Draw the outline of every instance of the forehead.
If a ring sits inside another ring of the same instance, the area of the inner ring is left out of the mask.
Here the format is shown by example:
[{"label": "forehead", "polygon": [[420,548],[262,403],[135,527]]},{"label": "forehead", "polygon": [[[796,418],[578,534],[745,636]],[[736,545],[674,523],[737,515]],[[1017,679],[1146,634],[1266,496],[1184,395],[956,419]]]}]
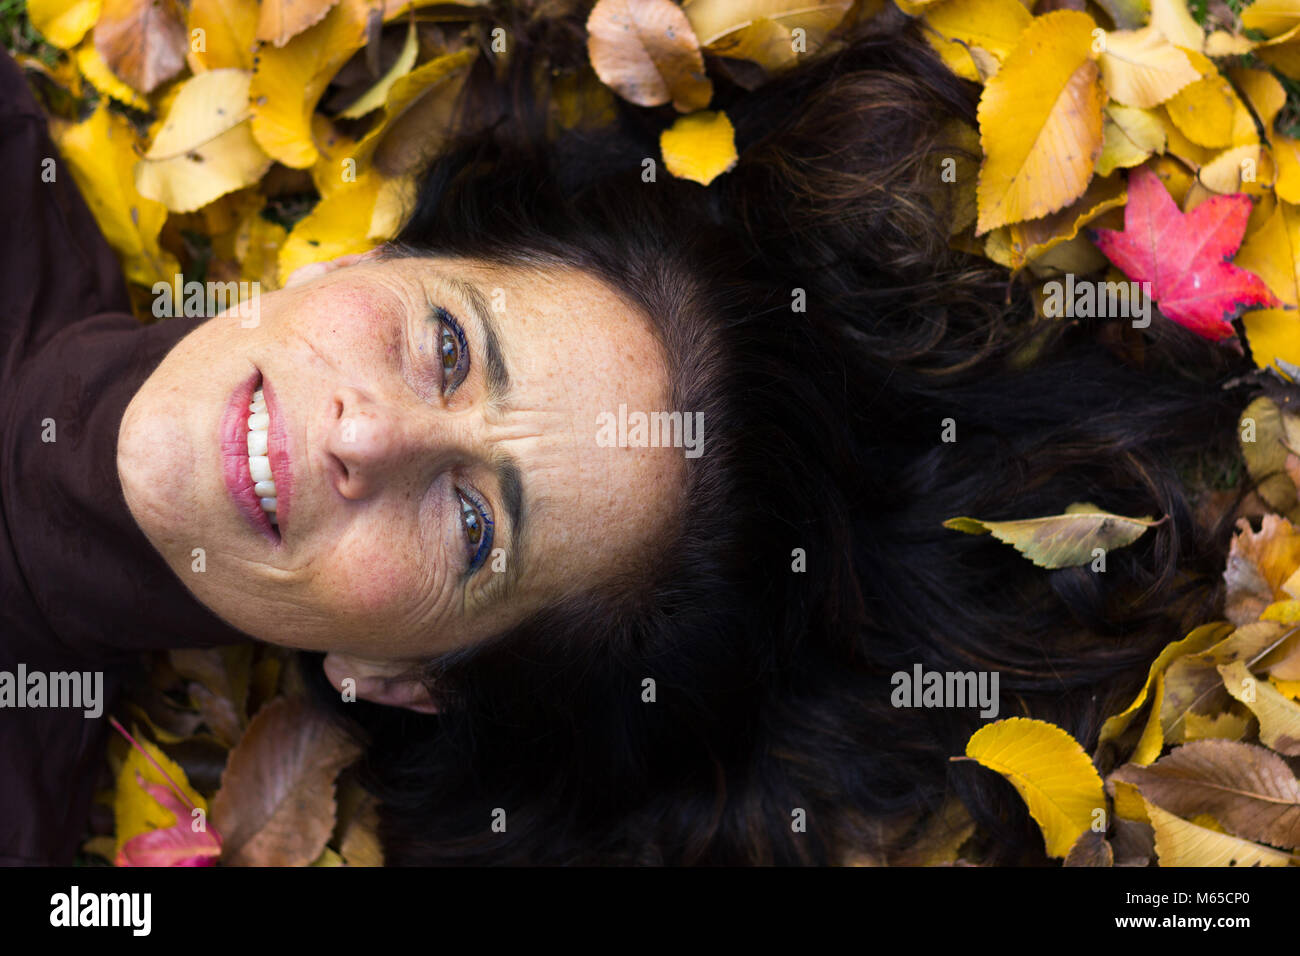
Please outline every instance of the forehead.
[{"label": "forehead", "polygon": [[619,292],[581,269],[546,266],[505,266],[461,260],[436,260],[432,271],[442,282],[452,275],[480,290],[491,313],[511,383],[509,406],[492,424],[493,435],[519,459],[528,498],[528,570],[520,584],[553,595],[557,585],[578,586],[616,572],[641,553],[677,507],[685,469],[681,449],[611,444],[600,439],[602,416],[619,416],[621,405],[629,412],[671,411],[671,390],[664,353],[648,317]]}]

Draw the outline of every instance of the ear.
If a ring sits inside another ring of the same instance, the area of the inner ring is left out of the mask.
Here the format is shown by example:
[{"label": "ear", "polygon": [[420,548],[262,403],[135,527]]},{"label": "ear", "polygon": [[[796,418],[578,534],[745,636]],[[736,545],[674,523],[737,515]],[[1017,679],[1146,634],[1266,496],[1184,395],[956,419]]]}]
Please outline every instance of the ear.
[{"label": "ear", "polygon": [[345,255],[323,262],[311,263],[301,266],[290,274],[282,288],[288,288],[308,282],[335,270],[366,261],[370,261],[378,258],[381,252],[381,247],[377,247],[365,252]]},{"label": "ear", "polygon": [[354,681],[352,688],[358,698],[387,706],[400,707],[427,714],[437,713],[438,709],[420,679],[412,674],[412,667],[409,663],[394,661],[373,661],[342,653],[330,652],[324,657],[323,668],[328,680],[340,692],[344,691],[344,680]]}]

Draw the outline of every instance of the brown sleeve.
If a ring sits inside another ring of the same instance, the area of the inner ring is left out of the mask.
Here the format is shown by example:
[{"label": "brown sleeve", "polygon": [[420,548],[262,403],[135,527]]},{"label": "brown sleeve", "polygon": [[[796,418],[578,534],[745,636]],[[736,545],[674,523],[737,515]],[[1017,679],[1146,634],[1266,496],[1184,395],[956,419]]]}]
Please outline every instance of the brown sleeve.
[{"label": "brown sleeve", "polygon": [[46,118],[30,91],[22,71],[7,52],[0,51],[0,171],[0,205],[6,221],[0,232],[0,284],[6,301],[0,308],[0,356],[7,373],[59,329],[85,316],[105,311],[131,311],[119,260],[101,233],[72,176],[48,135]]}]

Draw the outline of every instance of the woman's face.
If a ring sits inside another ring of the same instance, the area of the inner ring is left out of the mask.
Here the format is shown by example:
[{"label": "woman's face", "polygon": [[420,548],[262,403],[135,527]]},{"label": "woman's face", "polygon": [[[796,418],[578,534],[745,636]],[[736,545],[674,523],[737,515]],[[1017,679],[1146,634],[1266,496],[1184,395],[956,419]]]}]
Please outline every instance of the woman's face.
[{"label": "woman's face", "polygon": [[[644,550],[678,505],[684,471],[681,449],[598,445],[597,417],[603,412],[668,410],[669,392],[662,352],[645,319],[612,289],[579,270],[506,268],[466,259],[364,259],[260,297],[254,322],[233,309],[197,327],[172,350],[130,402],[119,433],[118,466],[128,507],[145,533],[193,594],[236,628],[272,643],[394,661],[430,656],[498,633],[546,601],[612,574]],[[267,411],[252,422],[267,448],[250,466],[249,407],[255,389],[262,389]],[[269,467],[277,525],[270,523],[253,487]]]}]

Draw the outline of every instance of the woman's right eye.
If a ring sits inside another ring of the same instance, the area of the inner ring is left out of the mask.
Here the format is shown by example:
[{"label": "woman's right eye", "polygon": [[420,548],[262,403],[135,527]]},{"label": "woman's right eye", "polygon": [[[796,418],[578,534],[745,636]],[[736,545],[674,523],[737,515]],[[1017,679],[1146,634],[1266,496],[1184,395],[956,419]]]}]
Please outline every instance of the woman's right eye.
[{"label": "woman's right eye", "polygon": [[438,307],[432,320],[438,329],[438,354],[437,358],[441,372],[442,387],[445,394],[451,394],[468,376],[470,362],[468,346],[461,326],[452,315],[442,308]]}]

